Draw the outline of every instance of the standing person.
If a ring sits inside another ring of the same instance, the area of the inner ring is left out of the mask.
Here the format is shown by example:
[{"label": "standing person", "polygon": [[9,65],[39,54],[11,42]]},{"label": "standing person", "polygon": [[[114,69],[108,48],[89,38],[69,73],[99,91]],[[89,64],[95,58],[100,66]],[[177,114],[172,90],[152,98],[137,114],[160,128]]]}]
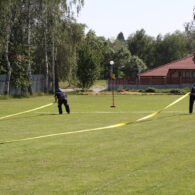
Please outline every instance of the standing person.
[{"label": "standing person", "polygon": [[190,98],[189,112],[191,115],[193,111],[193,106],[195,98],[195,84],[193,84],[191,89]]},{"label": "standing person", "polygon": [[62,91],[60,88],[57,89],[57,93],[56,91],[54,98],[55,96],[55,102],[56,102],[58,98],[58,104],[59,114],[60,114],[64,113],[62,111],[62,104],[64,104],[65,108],[67,113],[70,114],[70,110],[69,106],[67,102],[67,95],[64,93]]}]

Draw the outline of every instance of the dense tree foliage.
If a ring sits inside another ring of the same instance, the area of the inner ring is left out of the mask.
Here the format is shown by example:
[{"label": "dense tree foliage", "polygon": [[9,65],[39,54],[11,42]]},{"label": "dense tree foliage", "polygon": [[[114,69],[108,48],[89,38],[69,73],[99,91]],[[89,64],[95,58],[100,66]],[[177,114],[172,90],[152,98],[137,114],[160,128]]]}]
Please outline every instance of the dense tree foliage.
[{"label": "dense tree foliage", "polygon": [[137,30],[135,34],[131,34],[128,38],[127,42],[128,46],[129,51],[130,49],[131,54],[137,56],[145,62],[149,68],[153,68],[155,66],[154,61],[154,49],[155,42],[153,37],[146,35],[145,31],[146,30],[142,29],[138,31]]},{"label": "dense tree foliage", "polygon": [[117,37],[118,40],[124,42],[125,40],[124,36],[122,32],[120,32]]},{"label": "dense tree foliage", "polygon": [[86,36],[86,37],[81,46],[79,50],[78,63],[78,73],[79,87],[84,88],[82,89],[91,87],[94,83],[96,79],[98,79],[100,71],[100,64],[103,58],[102,51],[102,42],[95,36],[94,32],[90,31]]},{"label": "dense tree foliage", "polygon": [[131,55],[131,54],[126,45],[123,41],[120,41],[116,40],[113,44],[113,51],[114,49],[113,59],[115,64],[114,65],[113,71],[114,71],[116,77],[121,77],[123,76],[122,71],[121,71],[124,66],[129,62]]},{"label": "dense tree foliage", "polygon": [[[71,50],[68,55],[67,59],[72,60],[72,56],[75,56],[76,50],[76,45],[79,43],[80,37],[84,30],[83,28],[79,28],[80,32],[78,34],[77,25],[75,25],[74,13],[79,11],[85,1],[82,0],[40,0],[2,0],[0,3],[0,17],[1,15],[0,24],[0,50],[1,62],[0,71],[7,74],[6,81],[5,94],[9,94],[10,81],[19,81],[11,83],[17,87],[22,87],[25,91],[27,87],[32,95],[31,85],[32,73],[41,73],[45,75],[45,92],[49,92],[49,80],[53,83],[52,91],[54,92],[57,85],[55,84],[57,71],[56,72],[56,60],[61,64],[59,57],[57,60],[59,50],[64,47],[69,48],[68,51]],[[67,63],[63,65],[65,66],[68,64],[67,69],[74,63]],[[60,71],[61,66],[59,66],[58,71]],[[21,72],[25,76],[21,77]],[[72,61],[76,62],[76,58]]]},{"label": "dense tree foliage", "polygon": [[159,35],[156,40],[155,45],[155,52],[154,50],[155,58],[155,66],[157,66],[165,64],[175,60],[180,59],[188,55],[190,52],[187,48],[187,39],[185,33],[182,33],[178,31],[176,31],[176,32],[172,34],[168,34],[163,37],[163,38]]},{"label": "dense tree foliage", "polygon": [[147,68],[148,67],[144,64],[143,59],[142,61],[139,57],[135,56],[132,56],[129,60],[125,65],[123,69],[122,70],[124,74],[125,77],[136,77],[137,75],[138,74],[146,70]]}]

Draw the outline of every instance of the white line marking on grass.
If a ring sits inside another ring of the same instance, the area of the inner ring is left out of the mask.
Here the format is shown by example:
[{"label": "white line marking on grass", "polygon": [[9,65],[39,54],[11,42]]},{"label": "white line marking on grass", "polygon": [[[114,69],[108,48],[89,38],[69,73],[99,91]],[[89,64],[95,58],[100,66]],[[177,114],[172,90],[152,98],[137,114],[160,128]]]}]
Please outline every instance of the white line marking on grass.
[{"label": "white line marking on grass", "polygon": [[[71,112],[71,114],[143,114],[148,113],[152,113],[155,111],[140,111],[124,112],[111,112],[101,111],[97,111],[95,112]],[[163,113],[186,113],[188,112],[180,111],[163,111]],[[35,112],[38,114],[58,114],[58,112]]]}]

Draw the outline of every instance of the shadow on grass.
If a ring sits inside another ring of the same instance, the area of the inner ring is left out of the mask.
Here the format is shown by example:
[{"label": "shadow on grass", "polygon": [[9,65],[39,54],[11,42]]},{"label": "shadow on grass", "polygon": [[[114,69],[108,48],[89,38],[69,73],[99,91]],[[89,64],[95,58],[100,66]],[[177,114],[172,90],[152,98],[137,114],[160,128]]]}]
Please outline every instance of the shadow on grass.
[{"label": "shadow on grass", "polygon": [[186,115],[191,116],[187,113],[182,113],[178,114],[174,114],[169,116],[162,116],[157,118],[161,120],[162,119],[164,119],[169,118],[177,116],[188,116]]},{"label": "shadow on grass", "polygon": [[[57,113],[42,113],[37,116],[51,115],[61,115]],[[63,115],[63,114],[62,113],[62,115]]]}]

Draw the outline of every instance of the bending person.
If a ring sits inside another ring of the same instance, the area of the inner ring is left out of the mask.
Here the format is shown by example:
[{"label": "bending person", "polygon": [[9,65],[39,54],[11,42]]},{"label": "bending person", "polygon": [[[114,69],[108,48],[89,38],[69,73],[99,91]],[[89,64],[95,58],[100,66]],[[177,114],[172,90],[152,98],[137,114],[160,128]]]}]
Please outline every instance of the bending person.
[{"label": "bending person", "polygon": [[62,104],[64,104],[65,108],[67,113],[70,114],[70,108],[68,104],[67,97],[68,96],[64,93],[62,91],[60,88],[58,88],[56,93],[55,94],[54,98],[55,96],[55,103],[58,99],[58,104],[59,114],[62,114],[63,113],[62,108]]}]

